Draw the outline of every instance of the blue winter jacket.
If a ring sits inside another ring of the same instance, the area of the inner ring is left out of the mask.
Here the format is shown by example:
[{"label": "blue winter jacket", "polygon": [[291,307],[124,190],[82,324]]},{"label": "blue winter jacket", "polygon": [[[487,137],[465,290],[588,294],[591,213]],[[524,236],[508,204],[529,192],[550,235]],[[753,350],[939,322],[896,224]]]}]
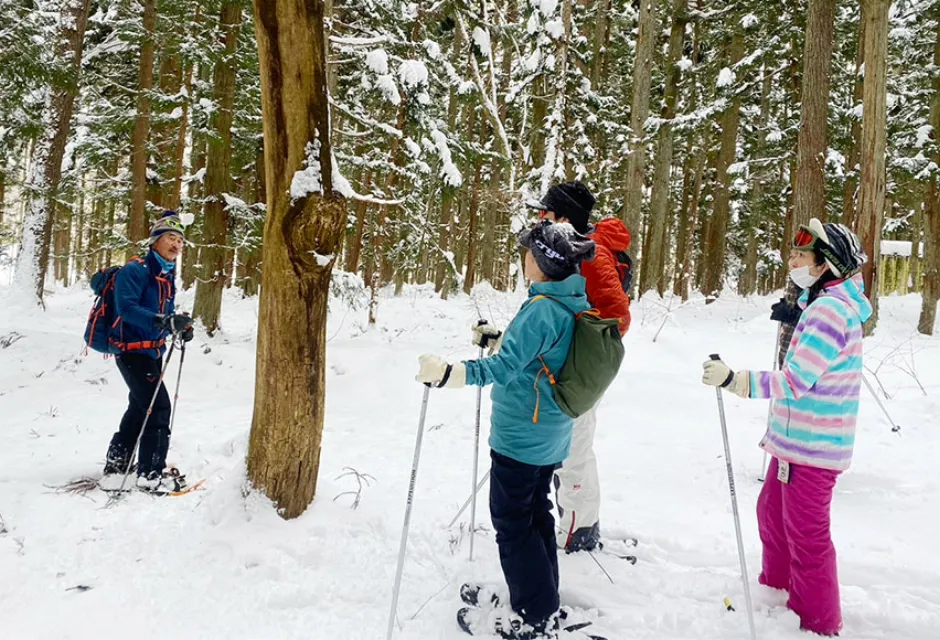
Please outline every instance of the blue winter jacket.
[{"label": "blue winter jacket", "polygon": [[[482,360],[466,362],[468,384],[482,386],[493,384],[490,447],[498,453],[527,464],[543,466],[562,462],[569,454],[573,420],[561,411],[554,399],[550,383],[539,357],[553,373],[557,373],[565,362],[573,335],[575,314],[590,308],[585,291],[585,279],[579,275],[573,275],[565,280],[532,284],[528,298],[505,331],[498,354]],[[534,299],[538,296],[549,296],[558,302],[546,298]]]},{"label": "blue winter jacket", "polygon": [[162,356],[165,351],[166,330],[153,327],[156,314],[171,315],[174,311],[175,284],[173,270],[163,274],[163,268],[152,248],[144,259],[134,257],[116,273],[114,287],[115,319],[110,332],[109,342],[114,353],[125,353],[132,352],[146,354],[156,359]]}]

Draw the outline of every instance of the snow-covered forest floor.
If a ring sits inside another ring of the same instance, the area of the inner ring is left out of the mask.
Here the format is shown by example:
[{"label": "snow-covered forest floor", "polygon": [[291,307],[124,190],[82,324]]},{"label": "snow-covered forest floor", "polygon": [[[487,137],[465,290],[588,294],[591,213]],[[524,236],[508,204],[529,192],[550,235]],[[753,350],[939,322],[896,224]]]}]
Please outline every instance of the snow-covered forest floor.
[{"label": "snow-covered forest floor", "polygon": [[[187,354],[169,460],[195,480],[206,478],[205,490],[162,500],[136,493],[109,510],[101,493],[76,496],[53,490],[70,479],[99,472],[107,444],[125,408],[126,390],[112,361],[95,354],[81,357],[81,334],[92,295],[80,286],[47,296],[47,312],[17,307],[0,288],[0,536],[0,637],[12,639],[357,639],[384,639],[422,391],[413,380],[418,354],[434,351],[452,359],[474,357],[469,328],[480,313],[503,328],[519,301],[481,285],[474,294],[441,301],[429,288],[411,287],[399,298],[382,297],[377,327],[365,326],[366,311],[334,303],[329,322],[327,414],[317,499],[301,518],[283,522],[264,497],[246,490],[244,460],[251,422],[257,301],[228,294],[223,307],[224,332],[210,339],[200,331]],[[636,304],[624,368],[600,409],[596,444],[603,490],[602,528],[605,535],[638,537],[636,566],[605,554],[561,557],[562,602],[591,610],[597,632],[615,639],[727,640],[748,638],[715,393],[701,384],[701,362],[716,351],[734,368],[770,368],[776,326],[767,319],[772,299],[726,297],[707,307],[699,297],[684,305],[649,297]],[[936,639],[940,625],[940,558],[935,540],[940,522],[940,339],[915,334],[919,296],[883,298],[879,330],[865,342],[869,380],[887,391],[886,407],[902,430],[894,434],[872,397],[863,390],[855,463],[837,484],[833,513],[847,639]],[[470,390],[431,392],[399,610],[401,640],[460,639],[454,618],[462,581],[503,582],[483,492],[474,562],[468,563],[467,516],[455,528],[445,528],[470,491],[475,393]],[[761,553],[754,514],[762,456],[757,446],[766,417],[767,403],[725,397],[759,638],[766,640],[804,638],[782,595],[756,585]],[[370,476],[353,510],[357,479],[350,471]],[[183,294],[179,306],[191,309],[191,294]],[[722,601],[727,595],[738,611],[727,612]],[[484,440],[480,474],[488,467]],[[484,439],[489,408],[484,400]],[[167,379],[176,383],[175,362]]]}]

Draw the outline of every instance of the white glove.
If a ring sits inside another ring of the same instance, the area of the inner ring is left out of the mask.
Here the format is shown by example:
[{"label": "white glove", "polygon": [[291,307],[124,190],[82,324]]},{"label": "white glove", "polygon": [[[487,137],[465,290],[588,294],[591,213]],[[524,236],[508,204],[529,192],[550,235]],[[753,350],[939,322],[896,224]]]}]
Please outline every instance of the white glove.
[{"label": "white glove", "polygon": [[702,380],[704,384],[717,387],[722,387],[739,396],[745,398],[749,397],[749,372],[743,370],[736,373],[731,370],[725,363],[720,360],[712,360],[710,359],[703,364],[703,375]]},{"label": "white glove", "polygon": [[438,387],[458,388],[466,386],[466,367],[462,362],[451,365],[437,355],[426,354],[419,357],[419,371],[416,377],[416,381]]},{"label": "white glove", "polygon": [[502,332],[491,325],[483,323],[485,321],[480,321],[472,327],[472,344],[488,350],[489,355],[493,355],[498,349],[501,342]]}]

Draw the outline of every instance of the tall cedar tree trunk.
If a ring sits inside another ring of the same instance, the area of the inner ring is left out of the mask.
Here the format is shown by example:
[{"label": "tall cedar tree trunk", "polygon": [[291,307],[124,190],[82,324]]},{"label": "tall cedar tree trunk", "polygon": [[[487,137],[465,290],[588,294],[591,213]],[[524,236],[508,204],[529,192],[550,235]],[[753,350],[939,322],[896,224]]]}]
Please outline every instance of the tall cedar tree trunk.
[{"label": "tall cedar tree trunk", "polygon": [[[921,265],[921,257],[919,249],[921,245],[921,237],[923,228],[924,212],[927,203],[926,196],[917,207],[913,216],[910,230],[912,246],[912,250],[909,269],[911,281],[910,285],[912,293],[921,293],[920,279]],[[924,185],[924,190],[925,196],[929,185]]]},{"label": "tall cedar tree trunk", "polygon": [[880,242],[882,234],[882,221],[885,209],[886,153],[886,98],[887,42],[889,25],[888,16],[890,0],[866,0],[867,6],[863,13],[866,21],[865,32],[865,51],[862,130],[860,155],[861,161],[858,225],[857,230],[864,249],[869,258],[862,271],[865,284],[865,291],[873,306],[873,315],[865,327],[865,335],[870,335],[878,321],[878,274],[880,258]]},{"label": "tall cedar tree trunk", "polygon": [[591,85],[596,90],[600,85],[602,76],[603,62],[608,43],[607,39],[609,35],[608,24],[611,0],[599,0],[596,3],[596,10],[597,10],[591,61]]},{"label": "tall cedar tree trunk", "polygon": [[[361,200],[356,203],[356,225],[354,235],[352,241],[348,246],[346,257],[345,270],[350,273],[354,273],[358,272],[361,256],[365,225],[368,215],[368,202],[365,200]],[[362,187],[363,193],[368,193],[371,191],[373,172],[372,166],[365,169],[365,176]]]},{"label": "tall cedar tree trunk", "polygon": [[[697,207],[705,154],[702,148],[696,154],[696,144],[697,136],[692,136],[689,141],[683,181],[682,198],[679,217],[676,252],[676,274],[673,291],[684,301],[688,299],[691,270],[693,238],[697,219]],[[701,20],[695,20],[693,27],[692,52],[692,74],[697,71],[699,63]],[[694,112],[698,105],[699,91],[693,88],[689,109]],[[701,136],[702,145],[707,149],[707,133]],[[696,8],[701,10],[701,0],[696,0]]]},{"label": "tall cedar tree trunk", "polygon": [[60,212],[56,220],[56,227],[54,235],[54,279],[68,287],[69,259],[72,221],[73,217],[71,206],[66,204],[59,204]]},{"label": "tall cedar tree trunk", "polygon": [[137,108],[132,139],[132,200],[127,232],[128,238],[132,244],[127,249],[128,257],[136,255],[139,249],[134,245],[148,237],[148,218],[146,209],[148,145],[151,105],[150,94],[153,84],[154,52],[154,42],[156,23],[156,0],[141,0],[144,6],[143,23],[144,34],[140,52],[138,92],[137,93]]},{"label": "tall cedar tree trunk", "polygon": [[808,11],[803,60],[803,76],[801,100],[801,119],[797,145],[797,170],[795,191],[794,214],[791,229],[795,230],[800,225],[807,224],[810,218],[815,217],[826,220],[825,180],[824,171],[827,149],[827,123],[831,78],[831,66],[836,0],[810,0]]},{"label": "tall cedar tree trunk", "polygon": [[[940,298],[940,188],[936,174],[929,178],[924,215],[924,271],[922,293],[922,306],[918,324],[918,331],[925,335],[933,335],[936,322],[937,303]],[[934,133],[932,155],[934,163],[940,165],[940,123],[940,76],[935,75],[932,81],[933,89],[930,108],[930,120]],[[938,23],[938,30],[934,56],[934,68],[940,67],[940,23]]]},{"label": "tall cedar tree trunk", "polygon": [[[322,0],[255,0],[255,23],[261,75],[268,212],[264,232],[264,259],[260,299],[254,412],[247,461],[248,479],[276,503],[280,514],[287,519],[300,516],[315,496],[324,418],[326,323],[331,265],[316,258],[335,254],[345,227],[345,203],[333,189]],[[322,191],[291,199],[290,189],[295,173],[304,169],[305,162],[319,163]],[[319,157],[306,154],[307,146],[319,142]]]},{"label": "tall cedar tree trunk", "polygon": [[[791,158],[787,169],[789,180],[789,186],[786,203],[786,213],[783,225],[783,233],[778,235],[778,250],[782,259],[779,268],[775,271],[774,288],[779,289],[784,288],[789,296],[796,289],[788,277],[787,257],[789,253],[789,248],[793,237],[795,201],[796,197],[797,157],[795,153]],[[800,105],[800,67],[796,52],[799,48],[797,40],[798,35],[795,31],[791,37],[791,53],[788,71],[788,86],[790,98],[784,105],[786,112],[785,118],[789,121],[791,105]],[[795,298],[790,302],[796,302]]]},{"label": "tall cedar tree trunk", "polygon": [[85,247],[84,238],[86,226],[85,203],[85,188],[84,179],[82,178],[79,184],[77,218],[75,229],[75,266],[76,278],[80,277],[85,272]]},{"label": "tall cedar tree trunk", "polygon": [[[725,265],[728,227],[730,215],[731,178],[727,172],[735,157],[741,99],[740,95],[732,95],[730,99],[730,105],[720,116],[719,121],[721,132],[720,146],[716,162],[714,205],[713,212],[708,224],[708,231],[702,260],[704,264],[702,290],[708,300],[717,297],[721,291]],[[742,59],[744,47],[743,34],[736,30],[730,43],[728,67],[732,68]]]},{"label": "tall cedar tree trunk", "polygon": [[101,252],[101,244],[102,230],[105,224],[104,213],[106,202],[101,192],[102,176],[100,169],[97,173],[96,181],[97,187],[94,195],[87,248],[89,256],[86,265],[85,275],[89,280],[99,267]]},{"label": "tall cedar tree trunk", "polygon": [[242,17],[242,0],[228,0],[221,8],[220,26],[225,54],[216,64],[213,82],[214,100],[219,108],[213,112],[211,126],[215,135],[209,139],[206,178],[206,198],[203,233],[203,245],[200,256],[206,278],[198,282],[192,315],[202,321],[210,336],[219,328],[222,296],[228,274],[232,267],[226,247],[228,239],[228,216],[223,194],[231,189],[232,131],[235,91],[237,36]]},{"label": "tall cedar tree trunk", "polygon": [[[436,292],[446,299],[447,293],[445,286],[445,279],[449,271],[452,271],[451,261],[446,258],[452,244],[452,237],[457,234],[452,233],[453,217],[452,209],[454,201],[459,189],[459,185],[450,185],[445,181],[441,188],[441,203],[438,242],[438,246],[440,253],[434,280]],[[448,105],[448,132],[455,132],[459,106],[457,88],[452,85],[449,90]],[[457,57],[463,46],[462,37],[462,30],[456,29],[453,46],[454,56]],[[473,55],[473,51],[469,51],[467,55]]]},{"label": "tall cedar tree trunk", "polygon": [[555,54],[554,101],[549,118],[548,141],[542,168],[540,190],[542,194],[546,193],[559,165],[558,159],[559,155],[564,153],[567,140],[565,115],[567,107],[568,61],[568,43],[571,37],[571,0],[563,0],[561,12],[562,23],[564,27],[563,36],[557,40]]},{"label": "tall cedar tree trunk", "polygon": [[2,226],[4,217],[5,207],[5,199],[6,177],[6,173],[0,169],[0,226]]},{"label": "tall cedar tree trunk", "polygon": [[[176,164],[179,123],[169,117],[169,113],[161,113],[160,123],[153,126],[151,137],[154,141],[156,149],[156,167],[160,182],[151,189],[153,195],[151,201],[157,206],[168,209],[176,209],[170,206],[172,199],[172,192],[175,182],[173,174]],[[177,106],[175,100],[179,94],[183,81],[183,71],[179,51],[162,52],[158,75],[159,92],[164,97],[174,97],[173,101],[167,101],[164,109],[174,110]]]},{"label": "tall cedar tree trunk", "polygon": [[[762,211],[765,185],[770,169],[760,163],[751,175],[749,181],[752,186],[749,193],[750,207],[747,229],[747,254],[744,272],[739,282],[738,293],[743,296],[753,295],[757,288],[757,269],[759,242],[758,230]],[[758,134],[755,149],[756,157],[761,160],[766,152],[767,125],[769,118],[772,75],[766,68],[762,68],[761,102],[760,113],[757,125]]]},{"label": "tall cedar tree trunk", "polygon": [[[194,222],[187,230],[187,243],[183,255],[183,265],[182,282],[184,290],[189,290],[196,282],[197,278],[202,278],[204,274],[201,259],[201,252],[202,232],[205,208],[202,200],[205,190],[205,179],[204,174],[201,179],[188,181],[188,193],[191,211],[194,215]],[[190,171],[191,175],[197,175],[206,165],[208,143],[207,137],[204,133],[194,130],[192,137],[192,165]],[[210,78],[210,69],[208,65],[202,65],[199,70],[199,78],[200,84],[206,84]]]},{"label": "tall cedar tree trunk", "polygon": [[84,38],[90,7],[90,0],[71,0],[63,7],[57,46],[57,58],[68,60],[68,78],[60,85],[50,87],[44,108],[43,121],[46,138],[36,143],[24,190],[28,195],[24,202],[23,235],[15,277],[16,286],[24,292],[33,291],[35,301],[42,306],[44,277],[48,267],[49,253],[55,219],[56,193],[61,177],[61,165],[70,130],[74,104],[80,85],[80,75]]},{"label": "tall cedar tree trunk", "polygon": [[[622,218],[633,237],[632,244],[636,247],[642,245],[641,210],[646,158],[646,146],[644,126],[649,114],[651,75],[654,47],[656,39],[657,23],[655,12],[655,0],[640,0],[640,8],[636,54],[633,71],[633,88],[630,124],[631,134],[630,148],[627,163],[627,168]],[[643,263],[647,256],[642,256],[638,262],[634,256],[635,262],[641,272],[647,268]]]},{"label": "tall cedar tree trunk", "polygon": [[[470,294],[475,283],[477,256],[479,241],[478,235],[480,187],[482,168],[482,159],[477,159],[476,164],[470,203],[467,243],[467,258],[463,290],[466,294]],[[483,131],[487,128],[484,119],[483,124]],[[480,139],[486,139],[484,134]]]},{"label": "tall cedar tree trunk", "polygon": [[[242,282],[243,297],[253,296],[258,294],[261,281],[261,268],[263,257],[263,247],[260,240],[255,240],[245,254],[243,270],[244,274]],[[254,192],[253,196],[254,202],[262,204],[266,203],[266,194],[265,171],[263,141],[259,141],[254,170]],[[263,234],[263,223],[261,230]]]},{"label": "tall cedar tree trunk", "polygon": [[[184,72],[184,84],[185,98],[182,104],[182,110],[177,131],[177,139],[175,149],[176,154],[173,179],[172,184],[166,187],[164,205],[167,209],[178,210],[181,202],[182,185],[190,105],[190,97],[192,93],[192,84],[194,65],[188,62]],[[196,21],[199,21],[198,8]]]},{"label": "tall cedar tree trunk", "polygon": [[[854,228],[855,197],[858,181],[859,148],[861,127],[861,121],[852,114],[850,130],[850,147],[845,166],[845,182],[843,188],[842,212],[840,222]],[[861,13],[858,30],[858,40],[855,65],[853,97],[853,107],[861,103],[863,98],[863,83],[861,75],[862,65],[864,61],[865,29],[865,1],[861,0]]]},{"label": "tall cedar tree trunk", "polygon": [[673,156],[673,127],[671,121],[675,116],[681,70],[677,64],[682,53],[686,20],[687,0],[673,0],[673,13],[666,64],[667,73],[661,117],[665,120],[660,129],[654,161],[652,193],[649,220],[649,253],[644,255],[644,267],[641,271],[639,295],[656,288],[660,296],[664,295],[666,284],[665,267],[668,248],[665,233],[670,200],[670,178]]}]

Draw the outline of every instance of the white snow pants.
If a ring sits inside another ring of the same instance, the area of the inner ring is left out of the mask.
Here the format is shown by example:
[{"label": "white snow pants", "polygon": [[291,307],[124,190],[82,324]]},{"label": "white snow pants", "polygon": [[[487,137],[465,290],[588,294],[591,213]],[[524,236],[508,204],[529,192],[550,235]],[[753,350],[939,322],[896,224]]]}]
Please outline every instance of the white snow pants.
[{"label": "white snow pants", "polygon": [[556,529],[556,536],[559,547],[564,547],[570,535],[582,527],[590,527],[599,520],[600,490],[596,459],[593,446],[596,427],[596,417],[597,405],[574,421],[570,455],[555,472],[558,482],[556,493],[556,501],[561,514]]}]

